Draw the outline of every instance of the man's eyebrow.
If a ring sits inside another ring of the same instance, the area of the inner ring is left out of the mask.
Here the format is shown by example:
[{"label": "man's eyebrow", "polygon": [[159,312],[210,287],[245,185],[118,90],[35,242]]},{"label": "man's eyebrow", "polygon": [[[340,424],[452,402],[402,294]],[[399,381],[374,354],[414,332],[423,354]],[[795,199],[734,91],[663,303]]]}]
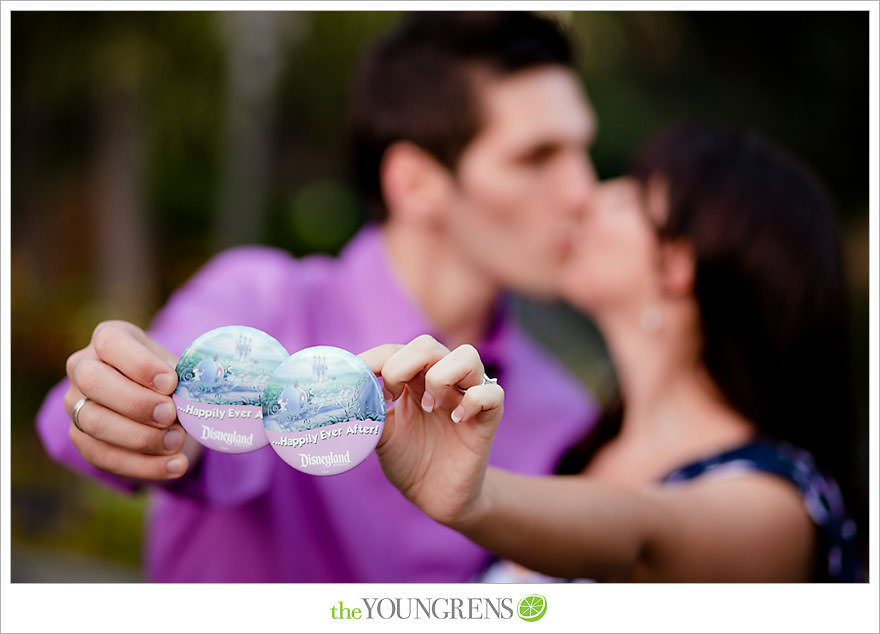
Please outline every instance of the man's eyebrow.
[{"label": "man's eyebrow", "polygon": [[560,149],[563,144],[558,140],[540,140],[531,144],[526,145],[518,150],[515,155],[518,160],[524,160],[548,156]]},{"label": "man's eyebrow", "polygon": [[547,137],[535,139],[528,142],[517,148],[513,154],[515,160],[522,161],[547,157],[574,143],[578,145],[582,145],[588,150],[592,144],[595,138],[595,128],[591,128],[575,139],[575,137]]}]

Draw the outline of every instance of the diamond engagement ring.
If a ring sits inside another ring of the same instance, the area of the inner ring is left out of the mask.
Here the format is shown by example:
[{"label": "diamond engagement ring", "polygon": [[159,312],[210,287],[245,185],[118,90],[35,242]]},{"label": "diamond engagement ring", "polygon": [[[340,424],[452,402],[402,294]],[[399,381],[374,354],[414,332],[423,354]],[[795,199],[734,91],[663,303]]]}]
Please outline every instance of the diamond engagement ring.
[{"label": "diamond engagement ring", "polygon": [[91,400],[87,397],[82,397],[75,405],[72,411],[71,416],[72,421],[75,427],[82,433],[86,433],[78,423],[78,416],[80,411],[87,401]]}]

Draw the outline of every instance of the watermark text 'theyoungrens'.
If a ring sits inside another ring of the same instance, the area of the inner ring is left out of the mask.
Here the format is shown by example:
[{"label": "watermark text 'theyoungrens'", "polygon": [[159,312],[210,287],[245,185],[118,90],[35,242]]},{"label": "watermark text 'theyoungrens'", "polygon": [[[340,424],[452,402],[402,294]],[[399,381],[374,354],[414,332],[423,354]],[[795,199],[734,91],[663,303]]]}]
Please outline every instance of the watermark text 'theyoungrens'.
[{"label": "watermark text 'theyoungrens'", "polygon": [[415,598],[385,597],[362,597],[360,605],[346,604],[340,601],[331,606],[331,618],[346,620],[387,620],[391,619],[436,620],[459,619],[457,620],[508,619],[514,617],[514,603],[510,597],[499,597],[493,598],[479,597],[462,598],[456,597]]},{"label": "watermark text 'theyoungrens'", "polygon": [[330,608],[330,617],[336,620],[510,620],[516,616],[525,621],[534,621],[543,617],[546,610],[546,599],[535,594],[522,598],[517,604],[512,597],[427,597],[423,598],[411,597],[361,597],[359,601],[346,603],[342,601],[335,602]]}]

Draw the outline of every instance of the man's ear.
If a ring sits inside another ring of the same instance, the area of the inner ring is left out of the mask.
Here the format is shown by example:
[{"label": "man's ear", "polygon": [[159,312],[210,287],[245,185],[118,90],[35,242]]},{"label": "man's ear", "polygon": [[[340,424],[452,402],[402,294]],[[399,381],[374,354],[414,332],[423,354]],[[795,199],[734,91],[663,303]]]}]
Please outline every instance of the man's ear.
[{"label": "man's ear", "polygon": [[383,157],[380,168],[380,181],[385,202],[391,217],[420,224],[437,225],[446,217],[453,185],[452,175],[446,167],[439,163],[436,159],[413,143],[401,141],[389,146]]},{"label": "man's ear", "polygon": [[684,240],[664,241],[660,247],[660,281],[662,292],[666,295],[672,297],[683,297],[692,295],[694,288],[696,263],[692,246]]}]

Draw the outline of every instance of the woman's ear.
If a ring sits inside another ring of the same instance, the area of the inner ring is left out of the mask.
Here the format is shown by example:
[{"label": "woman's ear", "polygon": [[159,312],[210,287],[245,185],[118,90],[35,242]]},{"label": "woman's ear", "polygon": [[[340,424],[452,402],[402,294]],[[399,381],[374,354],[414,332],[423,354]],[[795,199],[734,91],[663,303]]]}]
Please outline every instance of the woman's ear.
[{"label": "woman's ear", "polygon": [[391,144],[385,152],[380,167],[380,181],[383,195],[390,217],[408,222],[432,225],[440,224],[448,213],[449,197],[453,181],[449,170],[429,154],[413,143],[401,141]]},{"label": "woman's ear", "polygon": [[666,295],[672,297],[683,297],[693,295],[696,264],[692,246],[684,240],[663,241],[660,248],[660,281],[662,292]]}]

